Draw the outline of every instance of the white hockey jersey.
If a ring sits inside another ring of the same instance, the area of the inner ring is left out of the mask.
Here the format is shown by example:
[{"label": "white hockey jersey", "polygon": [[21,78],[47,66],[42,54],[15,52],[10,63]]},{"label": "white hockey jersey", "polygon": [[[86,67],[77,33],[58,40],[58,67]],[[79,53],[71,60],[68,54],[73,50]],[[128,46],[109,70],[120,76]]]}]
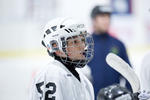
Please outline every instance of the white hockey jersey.
[{"label": "white hockey jersey", "polygon": [[147,53],[146,53],[142,61],[140,71],[140,77],[141,85],[141,89],[144,90],[150,91],[150,60],[149,62],[150,58],[150,52],[149,52]]},{"label": "white hockey jersey", "polygon": [[94,100],[94,93],[93,88],[91,84],[87,78],[78,70],[78,73],[80,77],[80,81],[66,68],[63,64],[56,60],[52,60],[46,67],[46,68],[36,75],[36,76],[33,82],[31,90],[30,99],[31,100]]}]

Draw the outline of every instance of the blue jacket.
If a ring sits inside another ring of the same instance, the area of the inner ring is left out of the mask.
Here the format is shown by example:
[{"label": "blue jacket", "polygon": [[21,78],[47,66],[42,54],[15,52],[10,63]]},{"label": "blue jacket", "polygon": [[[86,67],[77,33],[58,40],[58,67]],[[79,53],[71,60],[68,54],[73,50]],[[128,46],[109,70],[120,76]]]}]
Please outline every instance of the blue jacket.
[{"label": "blue jacket", "polygon": [[[119,56],[128,63],[130,64],[128,58],[125,47],[123,43],[117,39],[111,36],[107,33],[106,34],[102,34],[98,35],[94,34],[92,35],[94,40],[94,57],[91,62],[90,61],[88,65],[90,66],[92,72],[93,82],[93,83],[95,95],[96,98],[98,92],[100,89],[116,83],[119,83],[121,75],[110,67],[108,65],[105,60],[106,56],[109,52],[112,52],[118,55]],[[130,89],[129,83],[127,87]]]}]

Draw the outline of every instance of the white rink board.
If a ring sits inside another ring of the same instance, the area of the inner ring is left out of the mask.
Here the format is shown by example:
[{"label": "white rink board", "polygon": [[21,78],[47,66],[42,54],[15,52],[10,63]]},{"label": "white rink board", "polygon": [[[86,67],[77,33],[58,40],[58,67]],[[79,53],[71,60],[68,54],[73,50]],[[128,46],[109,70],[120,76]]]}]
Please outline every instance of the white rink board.
[{"label": "white rink board", "polygon": [[35,71],[46,64],[47,61],[45,59],[41,60],[42,59],[36,59],[20,58],[14,58],[12,59],[0,59],[0,100],[28,100],[29,88],[31,83],[32,77]]}]

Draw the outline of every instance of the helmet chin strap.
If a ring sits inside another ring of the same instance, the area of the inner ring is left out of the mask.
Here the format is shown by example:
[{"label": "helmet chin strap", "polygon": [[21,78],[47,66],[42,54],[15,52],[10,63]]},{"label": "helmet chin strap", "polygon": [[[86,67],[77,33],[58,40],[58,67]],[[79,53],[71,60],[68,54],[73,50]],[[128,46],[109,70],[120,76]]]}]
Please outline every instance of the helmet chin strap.
[{"label": "helmet chin strap", "polygon": [[75,68],[83,68],[86,64],[86,60],[71,60],[68,55],[69,54],[64,53],[68,56],[67,57],[63,57],[57,56],[54,52],[54,55],[55,59],[60,61],[61,62],[65,65],[67,65],[71,66]]},{"label": "helmet chin strap", "polygon": [[[70,59],[70,58],[67,52],[66,53],[66,48],[64,48],[62,52],[64,52],[67,57],[62,57],[55,55],[57,54],[53,55],[56,57],[54,58],[59,58],[56,60],[59,60],[63,63],[74,67],[75,68],[83,68],[86,64],[87,61],[85,60],[74,60]],[[85,46],[84,51],[87,51],[88,47],[86,44],[86,48]]]},{"label": "helmet chin strap", "polygon": [[66,59],[66,63],[69,63],[70,65],[75,67],[76,68],[82,68],[86,65],[85,61],[86,63],[86,60],[71,60],[68,55],[67,53],[67,57],[63,59]]},{"label": "helmet chin strap", "polygon": [[74,60],[72,63],[72,61],[69,57],[68,59],[68,63],[69,63],[75,67],[78,68],[83,68],[86,64],[86,62],[85,64],[86,60]]}]

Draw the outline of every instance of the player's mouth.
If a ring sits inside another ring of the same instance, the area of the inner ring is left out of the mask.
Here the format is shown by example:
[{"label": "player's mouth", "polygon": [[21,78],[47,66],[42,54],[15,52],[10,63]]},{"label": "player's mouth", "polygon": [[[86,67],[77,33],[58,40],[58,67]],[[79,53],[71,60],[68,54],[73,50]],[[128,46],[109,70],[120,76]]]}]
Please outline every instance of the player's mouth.
[{"label": "player's mouth", "polygon": [[86,56],[86,52],[84,51],[85,52],[81,52],[80,54],[82,57],[83,58],[87,57]]},{"label": "player's mouth", "polygon": [[86,56],[86,52],[82,52],[82,55]]}]

